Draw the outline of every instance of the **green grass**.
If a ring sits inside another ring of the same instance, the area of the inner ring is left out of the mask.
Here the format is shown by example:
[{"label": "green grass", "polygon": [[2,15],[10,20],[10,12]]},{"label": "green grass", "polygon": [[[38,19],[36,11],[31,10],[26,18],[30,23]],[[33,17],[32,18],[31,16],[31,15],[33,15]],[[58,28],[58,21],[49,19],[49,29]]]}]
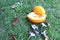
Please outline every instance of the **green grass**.
[{"label": "green grass", "polygon": [[[15,35],[16,39],[17,40],[30,40],[28,37],[28,33],[27,30],[28,32],[30,25],[33,23],[29,22],[25,17],[24,19],[24,15],[26,15],[26,14],[31,12],[33,7],[37,5],[40,5],[44,7],[46,11],[47,16],[47,20],[50,22],[51,26],[48,28],[47,29],[47,33],[50,39],[51,40],[60,40],[60,23],[59,25],[60,21],[60,0],[0,0],[0,40],[13,40],[9,37],[8,33],[11,34],[11,33]],[[14,18],[17,18],[15,17],[19,17],[19,20],[17,24],[15,25],[17,26],[11,26],[11,23]],[[14,9],[13,10],[10,6],[16,3],[19,2],[20,2],[21,5],[18,5],[16,4],[16,8]],[[43,40],[40,34],[39,37],[32,38],[31,40],[39,40]],[[43,29],[40,28],[39,30],[41,31]],[[37,25],[40,27],[38,23]],[[1,9],[2,8],[4,9]]]}]

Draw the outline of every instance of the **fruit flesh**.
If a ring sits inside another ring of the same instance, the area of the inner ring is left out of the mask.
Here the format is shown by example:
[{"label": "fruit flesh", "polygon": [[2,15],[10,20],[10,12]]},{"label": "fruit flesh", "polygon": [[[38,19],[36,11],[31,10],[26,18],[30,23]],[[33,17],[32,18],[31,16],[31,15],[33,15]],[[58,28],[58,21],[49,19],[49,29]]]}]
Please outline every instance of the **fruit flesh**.
[{"label": "fruit flesh", "polygon": [[37,15],[33,12],[32,12],[27,15],[27,16],[30,21],[34,23],[40,23],[45,21],[46,19],[46,15],[41,16]]}]

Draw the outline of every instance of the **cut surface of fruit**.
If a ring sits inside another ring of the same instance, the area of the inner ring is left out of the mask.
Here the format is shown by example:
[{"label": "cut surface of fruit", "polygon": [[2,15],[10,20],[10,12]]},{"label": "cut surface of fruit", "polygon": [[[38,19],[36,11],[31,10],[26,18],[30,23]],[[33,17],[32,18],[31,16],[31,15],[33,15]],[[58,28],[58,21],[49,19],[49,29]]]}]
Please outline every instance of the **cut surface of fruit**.
[{"label": "cut surface of fruit", "polygon": [[46,15],[40,16],[36,14],[33,12],[32,12],[27,15],[27,16],[30,21],[34,23],[40,23],[45,21],[46,19]]},{"label": "cut surface of fruit", "polygon": [[44,15],[45,13],[45,9],[41,6],[36,6],[31,10],[34,12],[38,15]]}]

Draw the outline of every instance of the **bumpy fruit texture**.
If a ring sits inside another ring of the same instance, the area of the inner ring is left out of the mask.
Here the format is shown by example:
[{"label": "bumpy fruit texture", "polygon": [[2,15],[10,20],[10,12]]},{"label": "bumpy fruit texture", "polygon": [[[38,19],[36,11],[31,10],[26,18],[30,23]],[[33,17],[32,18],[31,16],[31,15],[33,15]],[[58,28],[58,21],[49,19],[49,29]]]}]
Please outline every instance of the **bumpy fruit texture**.
[{"label": "bumpy fruit texture", "polygon": [[41,6],[36,6],[31,10],[34,12],[38,15],[45,15],[45,9]]}]

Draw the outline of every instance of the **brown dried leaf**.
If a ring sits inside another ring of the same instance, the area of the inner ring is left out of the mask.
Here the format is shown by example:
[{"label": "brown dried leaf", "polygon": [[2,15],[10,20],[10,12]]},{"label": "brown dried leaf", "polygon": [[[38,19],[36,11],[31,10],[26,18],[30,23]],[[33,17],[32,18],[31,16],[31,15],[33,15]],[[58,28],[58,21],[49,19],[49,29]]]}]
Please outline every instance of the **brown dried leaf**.
[{"label": "brown dried leaf", "polygon": [[19,17],[16,18],[12,21],[12,25],[16,25],[17,21],[18,21]]},{"label": "brown dried leaf", "polygon": [[13,34],[9,34],[9,36],[12,40],[16,40],[16,38]]}]

